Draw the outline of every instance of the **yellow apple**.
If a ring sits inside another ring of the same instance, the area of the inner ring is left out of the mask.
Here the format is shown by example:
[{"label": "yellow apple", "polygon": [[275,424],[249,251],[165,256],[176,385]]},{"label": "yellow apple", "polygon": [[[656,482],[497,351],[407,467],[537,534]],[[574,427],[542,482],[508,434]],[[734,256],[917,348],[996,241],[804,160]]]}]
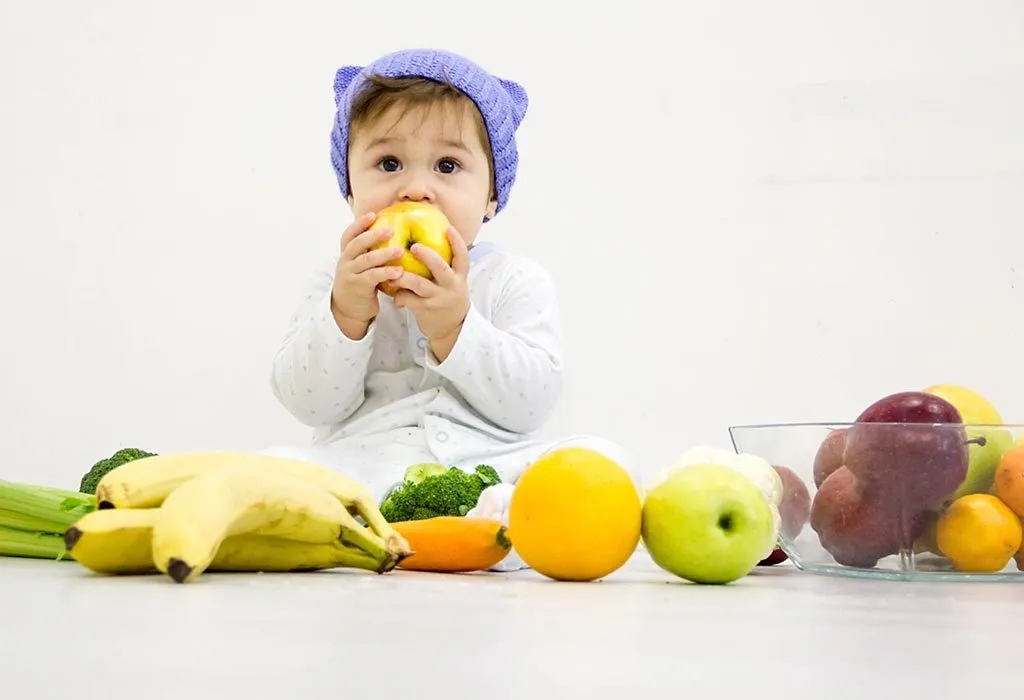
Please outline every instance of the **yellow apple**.
[{"label": "yellow apple", "polygon": [[954,406],[961,415],[963,423],[967,425],[968,440],[979,440],[969,445],[969,463],[967,476],[958,489],[948,500],[952,500],[973,493],[986,493],[991,488],[995,470],[1006,451],[1013,445],[1013,437],[1009,430],[987,427],[983,428],[971,427],[980,425],[991,426],[1004,424],[1003,418],[991,402],[976,392],[962,386],[946,384],[929,386],[924,392],[943,398]]},{"label": "yellow apple", "polygon": [[[453,253],[447,235],[449,221],[440,209],[432,205],[420,202],[399,202],[380,211],[370,229],[375,230],[386,228],[393,230],[392,236],[374,247],[400,247],[406,251],[397,262],[405,271],[429,279],[433,278],[429,268],[412,253],[410,249],[416,242],[435,251],[446,263],[451,264]],[[379,286],[380,290],[392,297],[399,289],[388,281]]]}]

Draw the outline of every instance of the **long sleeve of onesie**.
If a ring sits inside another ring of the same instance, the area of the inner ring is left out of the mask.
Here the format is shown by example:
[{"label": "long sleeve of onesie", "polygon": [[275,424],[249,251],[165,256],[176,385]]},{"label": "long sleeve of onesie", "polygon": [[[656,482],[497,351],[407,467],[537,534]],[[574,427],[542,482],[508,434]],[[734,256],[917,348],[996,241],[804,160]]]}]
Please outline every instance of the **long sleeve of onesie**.
[{"label": "long sleeve of onesie", "polygon": [[448,357],[441,363],[428,351],[427,366],[451,382],[474,409],[497,426],[510,432],[527,433],[540,428],[555,407],[562,388],[562,342],[559,312],[553,280],[548,272],[536,264],[522,264],[503,282],[489,320],[472,304],[457,340]]},{"label": "long sleeve of onesie", "polygon": [[367,334],[357,342],[344,335],[338,327],[331,310],[331,299],[334,266],[316,273],[310,282],[304,297],[289,326],[282,344],[273,360],[271,382],[273,393],[285,408],[299,421],[308,426],[319,427],[344,421],[358,409],[365,399],[364,385],[368,364],[372,353],[375,324],[371,323]]}]

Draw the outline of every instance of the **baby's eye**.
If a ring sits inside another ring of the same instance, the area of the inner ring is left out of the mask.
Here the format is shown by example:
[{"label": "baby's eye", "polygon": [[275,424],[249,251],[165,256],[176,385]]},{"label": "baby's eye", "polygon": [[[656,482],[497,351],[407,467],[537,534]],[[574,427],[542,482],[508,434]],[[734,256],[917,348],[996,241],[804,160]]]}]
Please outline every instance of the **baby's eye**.
[{"label": "baby's eye", "polygon": [[444,174],[453,174],[461,167],[455,160],[448,158],[439,159],[437,166],[440,172]]},{"label": "baby's eye", "polygon": [[397,158],[390,156],[385,156],[380,159],[377,164],[379,168],[380,168],[387,172],[396,172],[400,167],[400,163]]}]

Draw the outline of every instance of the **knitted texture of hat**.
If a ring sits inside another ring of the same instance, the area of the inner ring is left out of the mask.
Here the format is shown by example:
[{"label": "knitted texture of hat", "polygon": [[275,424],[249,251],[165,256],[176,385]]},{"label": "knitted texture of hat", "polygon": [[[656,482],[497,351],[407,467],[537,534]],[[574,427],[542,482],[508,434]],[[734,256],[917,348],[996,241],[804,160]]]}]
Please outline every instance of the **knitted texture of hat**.
[{"label": "knitted texture of hat", "polygon": [[493,76],[471,61],[456,54],[440,50],[412,49],[389,54],[364,67],[344,66],[335,73],[334,90],[337,109],[331,135],[331,159],[342,195],[347,197],[351,194],[348,176],[348,147],[352,103],[370,74],[388,77],[421,77],[451,84],[468,96],[475,104],[481,113],[489,138],[493,161],[496,196],[496,212],[502,210],[507,202],[517,174],[518,154],[515,133],[528,108],[528,97],[524,88],[515,82]]}]

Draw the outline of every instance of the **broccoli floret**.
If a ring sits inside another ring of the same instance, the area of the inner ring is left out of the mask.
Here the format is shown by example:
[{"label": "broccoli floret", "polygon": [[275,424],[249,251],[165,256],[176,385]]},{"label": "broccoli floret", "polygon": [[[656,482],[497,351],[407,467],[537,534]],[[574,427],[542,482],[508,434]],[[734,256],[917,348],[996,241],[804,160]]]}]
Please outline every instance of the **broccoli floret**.
[{"label": "broccoli floret", "polygon": [[427,508],[419,507],[415,507],[412,512],[410,520],[417,520],[428,519],[436,516],[438,514]]},{"label": "broccoli floret", "polygon": [[484,482],[488,486],[501,483],[500,477],[495,469],[488,465],[479,465],[475,468],[475,472]]},{"label": "broccoli floret", "polygon": [[481,492],[487,487],[500,482],[500,477],[492,467],[480,464],[473,472],[468,473],[454,467],[446,468],[440,465],[415,465],[407,469],[404,482],[384,499],[380,505],[381,514],[389,522],[394,522],[425,519],[442,516],[463,516],[476,505]]},{"label": "broccoli floret", "polygon": [[79,489],[81,493],[94,494],[101,479],[109,472],[122,464],[146,457],[155,456],[155,454],[136,448],[124,448],[117,451],[110,456],[95,463],[87,473],[83,475]]},{"label": "broccoli floret", "polygon": [[440,464],[431,463],[413,465],[407,468],[404,475],[404,483],[418,483],[428,476],[432,476],[441,474],[448,470],[446,467]]}]

